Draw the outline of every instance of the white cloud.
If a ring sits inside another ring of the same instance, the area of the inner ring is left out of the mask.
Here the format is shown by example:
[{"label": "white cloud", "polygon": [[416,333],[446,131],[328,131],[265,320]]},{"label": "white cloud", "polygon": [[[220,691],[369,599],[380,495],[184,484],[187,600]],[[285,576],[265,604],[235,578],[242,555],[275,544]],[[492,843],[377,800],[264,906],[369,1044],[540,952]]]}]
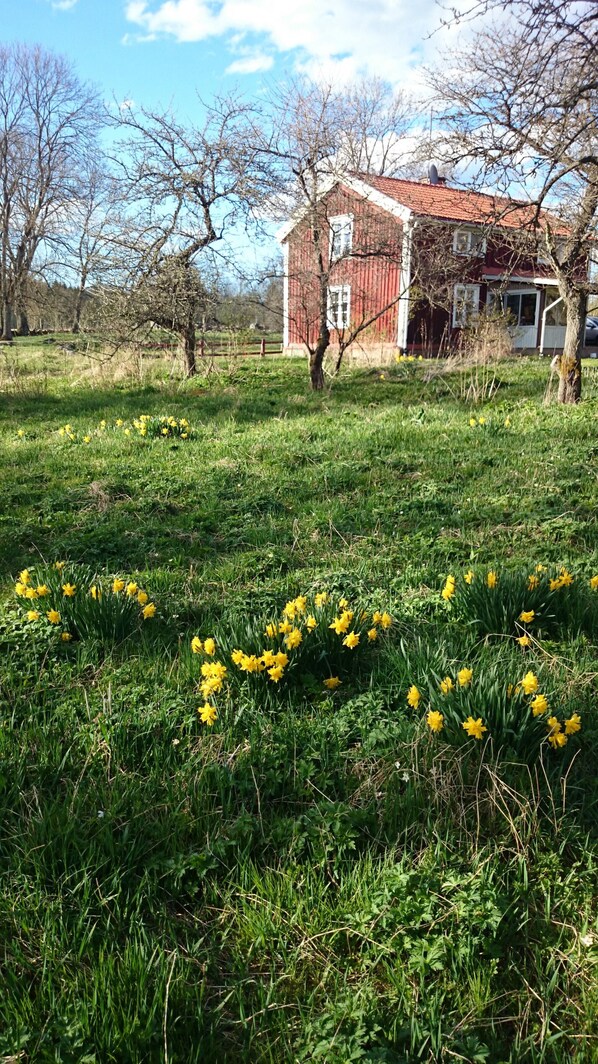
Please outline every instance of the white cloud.
[{"label": "white cloud", "polygon": [[247,56],[234,61],[227,67],[225,73],[230,74],[250,74],[264,72],[272,68],[274,61],[271,56],[259,54]]},{"label": "white cloud", "polygon": [[65,11],[69,10],[75,7],[79,0],[50,0],[51,6],[54,10]]},{"label": "white cloud", "polygon": [[[439,10],[435,0],[422,0],[416,5],[410,0],[355,0],[238,0],[128,0],[125,9],[126,18],[146,34],[171,37],[180,42],[198,42],[208,38],[223,37],[227,43],[254,42],[259,37],[258,51],[262,54],[260,44],[287,55],[294,67],[342,79],[353,77],[360,72],[377,74],[394,83],[401,83],[410,89],[409,80],[423,58],[438,50],[448,31],[442,30],[429,41],[427,36],[439,26]],[[266,67],[251,68],[241,59],[231,64],[235,72],[252,72]]]}]

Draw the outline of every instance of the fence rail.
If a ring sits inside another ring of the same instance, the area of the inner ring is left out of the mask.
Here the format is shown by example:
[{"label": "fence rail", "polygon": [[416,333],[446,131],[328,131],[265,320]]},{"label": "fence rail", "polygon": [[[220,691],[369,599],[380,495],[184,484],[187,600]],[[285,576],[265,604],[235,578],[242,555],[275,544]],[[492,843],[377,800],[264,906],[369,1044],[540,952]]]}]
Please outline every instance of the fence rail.
[{"label": "fence rail", "polygon": [[236,343],[211,342],[201,338],[197,346],[197,353],[200,358],[235,357],[265,357],[269,355],[281,355],[283,348],[281,341],[271,341],[261,337],[259,340]]}]

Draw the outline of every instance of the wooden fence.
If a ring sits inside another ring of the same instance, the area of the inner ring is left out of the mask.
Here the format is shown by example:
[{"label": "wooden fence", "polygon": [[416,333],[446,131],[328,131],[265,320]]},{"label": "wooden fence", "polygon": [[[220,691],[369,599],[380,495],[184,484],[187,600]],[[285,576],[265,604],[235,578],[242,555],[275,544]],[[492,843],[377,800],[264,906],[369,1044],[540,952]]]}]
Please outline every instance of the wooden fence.
[{"label": "wooden fence", "polygon": [[281,341],[272,341],[263,337],[259,339],[246,341],[223,341],[219,340],[211,341],[202,338],[198,341],[196,351],[199,358],[211,358],[226,357],[230,358],[243,357],[260,357],[264,358],[268,355],[275,356],[282,354],[283,347]]}]

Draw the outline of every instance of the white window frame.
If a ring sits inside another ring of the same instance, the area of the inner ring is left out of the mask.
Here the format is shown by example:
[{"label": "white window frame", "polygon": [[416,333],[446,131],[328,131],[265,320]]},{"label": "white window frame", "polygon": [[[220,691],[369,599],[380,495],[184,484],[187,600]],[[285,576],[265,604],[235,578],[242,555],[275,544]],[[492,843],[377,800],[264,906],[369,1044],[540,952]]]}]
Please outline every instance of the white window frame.
[{"label": "white window frame", "polygon": [[[453,297],[452,328],[463,328],[467,326],[471,320],[475,320],[479,314],[480,294],[480,285],[476,284],[456,284],[454,287]],[[467,308],[471,303],[471,309],[468,313]],[[472,296],[471,300],[467,297]]]},{"label": "white window frame", "polygon": [[336,261],[351,252],[352,248],[353,226],[353,215],[349,214],[344,214],[329,218],[330,236],[330,244],[329,249],[330,257],[330,261]]},{"label": "white window frame", "polygon": [[[481,234],[479,230],[463,227],[459,227],[454,230],[453,239],[453,253],[465,257],[484,257],[486,253],[487,243],[486,238]],[[459,247],[461,237],[465,237],[465,247]]]},{"label": "white window frame", "polygon": [[[351,307],[351,285],[334,285],[328,287],[328,327],[340,331],[349,327]],[[334,314],[333,301],[333,294],[336,295],[336,314]],[[346,309],[343,316],[343,305]]]},{"label": "white window frame", "polygon": [[[503,295],[503,303],[504,313],[508,315],[507,298],[510,296],[519,298],[518,320],[512,324],[512,329],[520,329],[529,328],[537,329],[539,316],[540,298],[540,294],[538,288],[531,288],[511,289],[507,289]],[[533,322],[527,322],[523,323],[519,320],[521,316],[521,297],[527,295],[535,295],[535,318]]]}]

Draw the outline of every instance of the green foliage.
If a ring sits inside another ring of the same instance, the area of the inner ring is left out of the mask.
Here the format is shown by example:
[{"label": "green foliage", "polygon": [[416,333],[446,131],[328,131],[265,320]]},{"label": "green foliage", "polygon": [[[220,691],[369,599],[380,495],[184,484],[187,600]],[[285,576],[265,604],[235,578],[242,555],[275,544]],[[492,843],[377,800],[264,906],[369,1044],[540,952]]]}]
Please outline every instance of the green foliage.
[{"label": "green foliage", "polygon": [[[0,662],[0,1057],[50,1061],[268,1062],[288,1060],[564,1064],[596,1060],[597,827],[594,591],[587,582],[596,571],[595,397],[573,410],[544,407],[544,367],[527,360],[501,364],[501,388],[474,432],[452,379],[427,380],[421,363],[344,374],[330,394],[307,395],[301,360],[231,363],[191,382],[173,382],[170,365],[155,358],[109,386],[75,354],[67,382],[64,357],[17,342],[9,365],[0,359],[0,453],[2,460]],[[230,654],[287,653],[281,607],[302,592],[308,602],[287,621],[303,635],[278,680],[234,667]],[[203,665],[222,661],[227,668],[212,728],[197,717]],[[141,439],[139,410],[160,425],[164,410],[199,427],[185,441]],[[483,609],[458,605],[475,588],[505,599],[483,634]],[[352,650],[330,626],[345,595],[360,642]],[[465,573],[470,566],[477,576],[468,588],[459,574],[448,604],[438,594],[438,573]],[[50,593],[29,601],[13,589],[22,569]],[[539,557],[547,564],[541,597],[528,599],[525,583]],[[467,736],[460,725],[470,715],[488,728],[481,741]],[[69,642],[46,617],[50,604],[68,619]],[[574,585],[545,590],[563,564],[575,575]],[[151,595],[157,617],[142,619],[138,588]],[[447,719],[438,735],[425,722],[431,708]],[[515,690],[529,672],[538,678],[538,691]],[[374,611],[388,611],[392,626],[372,625]],[[518,615],[533,608],[539,619],[519,628]],[[41,558],[71,559],[60,574]],[[531,704],[540,693],[549,705],[535,717]],[[472,668],[471,684],[457,686],[461,667]],[[499,574],[496,589],[482,589],[490,569]],[[321,680],[336,674],[342,685],[327,691]],[[456,688],[444,696],[438,686],[449,675]],[[422,693],[417,707],[406,700],[413,685]],[[325,590],[331,599],[317,608],[314,595]],[[57,436],[68,424],[77,443]],[[583,727],[566,735],[575,713]],[[530,646],[515,641],[527,628]],[[45,615],[28,622],[30,607]]]}]

